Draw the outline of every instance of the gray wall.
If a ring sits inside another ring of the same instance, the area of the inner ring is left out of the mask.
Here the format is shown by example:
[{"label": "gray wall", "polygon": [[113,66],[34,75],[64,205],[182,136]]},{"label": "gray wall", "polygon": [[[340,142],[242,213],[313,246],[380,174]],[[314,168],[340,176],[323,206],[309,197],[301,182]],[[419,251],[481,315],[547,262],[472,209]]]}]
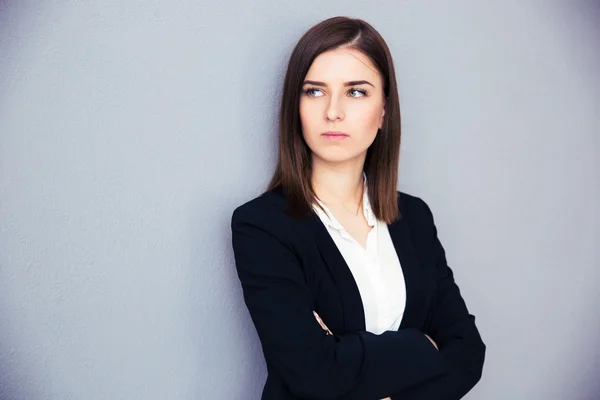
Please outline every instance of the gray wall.
[{"label": "gray wall", "polygon": [[592,400],[599,392],[600,214],[600,3],[596,1],[328,1],[195,2],[122,1],[38,1],[0,0],[0,399],[182,399],[258,399],[266,374],[260,346],[243,302],[233,264],[229,226],[232,209],[263,191],[274,167],[276,111],[286,59],[299,36],[314,23],[334,15],[357,16],[371,22],[387,39],[397,63],[404,128],[400,183],[402,190],[423,197],[432,207],[450,263],[489,349],[483,379],[467,399]]}]

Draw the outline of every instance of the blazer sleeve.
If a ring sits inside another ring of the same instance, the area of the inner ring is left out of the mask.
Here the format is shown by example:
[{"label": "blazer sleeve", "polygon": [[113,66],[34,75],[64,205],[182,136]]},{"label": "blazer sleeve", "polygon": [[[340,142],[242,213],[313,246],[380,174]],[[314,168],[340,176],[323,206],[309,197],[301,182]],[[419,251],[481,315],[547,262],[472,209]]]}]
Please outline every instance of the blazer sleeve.
[{"label": "blazer sleeve", "polygon": [[480,379],[482,375],[486,348],[475,324],[475,317],[470,314],[462,297],[459,288],[455,282],[451,268],[447,264],[444,248],[440,242],[432,213],[425,201],[420,200],[426,216],[426,222],[425,236],[429,241],[436,260],[437,276],[437,287],[436,296],[430,309],[425,333],[431,336],[438,345],[441,354],[447,361],[449,368],[445,373],[430,380],[391,396],[391,400],[429,400],[433,399],[448,400],[458,400],[471,390]]},{"label": "blazer sleeve", "polygon": [[262,345],[264,356],[268,364],[278,372],[295,396],[310,399],[331,399],[339,398],[359,400],[384,398],[442,374],[447,369],[446,360],[420,331],[413,329],[390,331],[377,335],[364,331],[327,335],[313,316],[314,300],[306,283],[300,259],[282,234],[285,230],[266,214],[244,210],[242,206],[234,211],[231,223],[233,249],[237,273],[241,284],[244,300]]}]

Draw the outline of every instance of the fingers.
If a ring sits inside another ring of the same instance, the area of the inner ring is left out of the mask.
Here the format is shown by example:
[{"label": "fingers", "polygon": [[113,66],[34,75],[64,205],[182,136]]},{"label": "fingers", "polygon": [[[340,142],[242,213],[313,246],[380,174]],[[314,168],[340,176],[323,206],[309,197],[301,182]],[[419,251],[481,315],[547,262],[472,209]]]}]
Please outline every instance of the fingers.
[{"label": "fingers", "polygon": [[321,326],[327,333],[329,335],[333,335],[332,333],[322,320],[318,314],[314,311],[313,312],[313,313],[316,319]]},{"label": "fingers", "polygon": [[327,330],[328,329],[327,327],[322,320],[318,314],[314,311],[313,312],[313,313],[316,319],[323,329]]},{"label": "fingers", "polygon": [[425,335],[431,342],[438,351],[439,349],[436,342],[428,335],[426,333]]}]

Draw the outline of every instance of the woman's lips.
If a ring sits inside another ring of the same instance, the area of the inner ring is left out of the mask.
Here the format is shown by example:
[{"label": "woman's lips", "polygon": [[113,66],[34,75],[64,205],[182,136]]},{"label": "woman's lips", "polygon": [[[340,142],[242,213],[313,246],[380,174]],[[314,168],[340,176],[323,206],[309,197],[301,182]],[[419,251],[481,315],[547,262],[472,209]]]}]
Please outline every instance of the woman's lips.
[{"label": "woman's lips", "polygon": [[321,135],[328,140],[342,140],[350,136],[342,132],[327,132]]}]

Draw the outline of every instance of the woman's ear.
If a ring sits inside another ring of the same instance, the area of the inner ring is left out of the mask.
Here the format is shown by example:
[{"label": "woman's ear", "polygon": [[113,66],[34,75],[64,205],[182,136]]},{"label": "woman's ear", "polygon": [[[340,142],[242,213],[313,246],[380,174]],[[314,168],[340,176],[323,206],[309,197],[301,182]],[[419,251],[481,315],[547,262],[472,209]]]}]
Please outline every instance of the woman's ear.
[{"label": "woman's ear", "polygon": [[379,129],[381,129],[384,121],[385,111],[385,103],[382,111],[382,113],[380,123],[379,125]]}]

